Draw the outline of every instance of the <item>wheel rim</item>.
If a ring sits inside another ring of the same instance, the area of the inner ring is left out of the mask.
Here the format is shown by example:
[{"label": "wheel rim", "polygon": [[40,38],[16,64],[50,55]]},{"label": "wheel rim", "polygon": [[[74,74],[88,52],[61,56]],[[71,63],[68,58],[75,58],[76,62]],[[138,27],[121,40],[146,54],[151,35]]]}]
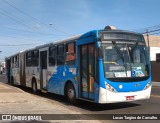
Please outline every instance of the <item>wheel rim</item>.
[{"label": "wheel rim", "polygon": [[73,89],[69,89],[68,92],[68,96],[70,99],[74,98],[74,90]]}]

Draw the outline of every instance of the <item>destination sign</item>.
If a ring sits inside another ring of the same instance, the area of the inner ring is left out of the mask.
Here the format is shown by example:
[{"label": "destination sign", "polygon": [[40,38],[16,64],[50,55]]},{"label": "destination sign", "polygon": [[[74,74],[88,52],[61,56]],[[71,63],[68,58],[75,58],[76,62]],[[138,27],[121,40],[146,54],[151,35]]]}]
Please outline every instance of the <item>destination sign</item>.
[{"label": "destination sign", "polygon": [[113,33],[104,33],[103,35],[103,39],[106,40],[126,40],[139,41],[144,42],[143,38],[141,37],[143,36],[137,35],[127,34]]}]

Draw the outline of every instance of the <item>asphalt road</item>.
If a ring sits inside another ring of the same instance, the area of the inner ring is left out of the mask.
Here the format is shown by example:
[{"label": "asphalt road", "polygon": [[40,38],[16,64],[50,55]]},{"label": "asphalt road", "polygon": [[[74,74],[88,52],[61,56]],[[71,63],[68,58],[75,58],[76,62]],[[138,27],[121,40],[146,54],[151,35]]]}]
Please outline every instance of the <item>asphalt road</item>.
[{"label": "asphalt road", "polygon": [[[97,104],[80,100],[76,104],[72,105],[68,104],[68,103],[63,96],[61,96],[49,93],[45,94],[40,94],[35,96],[39,96],[45,99],[45,98],[52,102],[56,100],[57,101],[62,105],[71,110],[79,112],[83,114],[97,114],[93,116],[94,120],[99,120],[99,115],[98,114],[104,114],[103,117],[107,116],[107,114],[131,114],[129,115],[136,114],[160,114],[160,86],[158,87],[152,87],[152,89],[151,98],[147,100],[137,101],[125,103],[106,104]],[[159,123],[160,121],[155,121],[157,120],[151,121],[143,120],[131,120],[133,121],[125,120],[114,120],[110,121],[106,120],[101,120],[101,122],[110,123],[110,122],[117,123],[129,123],[134,122],[139,123],[144,122],[151,123],[149,122]],[[31,90],[27,88],[21,88],[28,93],[31,93]],[[6,79],[2,77],[2,79],[0,77],[0,80],[5,80]],[[90,115],[88,116],[92,116],[93,115]]]}]

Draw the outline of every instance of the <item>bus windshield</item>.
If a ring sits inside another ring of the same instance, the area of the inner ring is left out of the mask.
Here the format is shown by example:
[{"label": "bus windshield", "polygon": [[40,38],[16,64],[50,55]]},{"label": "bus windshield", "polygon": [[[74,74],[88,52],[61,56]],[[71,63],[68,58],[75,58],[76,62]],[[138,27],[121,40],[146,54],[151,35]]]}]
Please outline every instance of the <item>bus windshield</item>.
[{"label": "bus windshield", "polygon": [[145,44],[132,43],[128,43],[122,42],[124,43],[113,41],[110,42],[112,43],[102,43],[103,53],[104,54],[103,56],[105,76],[107,78],[128,77],[143,77],[148,76],[149,72],[148,71],[148,58],[147,56]]}]

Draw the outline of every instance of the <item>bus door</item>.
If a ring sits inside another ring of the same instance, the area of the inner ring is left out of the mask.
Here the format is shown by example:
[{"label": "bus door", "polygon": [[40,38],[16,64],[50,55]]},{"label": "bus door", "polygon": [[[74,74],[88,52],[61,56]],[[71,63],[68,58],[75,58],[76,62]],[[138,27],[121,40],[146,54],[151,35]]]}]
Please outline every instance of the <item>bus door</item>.
[{"label": "bus door", "polygon": [[40,86],[41,84],[41,89],[47,89],[47,51],[40,51],[40,84],[41,82]]},{"label": "bus door", "polygon": [[84,98],[94,100],[94,90],[95,74],[95,44],[93,43],[89,43],[91,44],[80,45],[79,48],[79,52],[80,50],[79,55],[80,56],[79,58],[80,64],[79,62],[80,67],[79,65],[80,71],[80,94],[81,98]]}]

